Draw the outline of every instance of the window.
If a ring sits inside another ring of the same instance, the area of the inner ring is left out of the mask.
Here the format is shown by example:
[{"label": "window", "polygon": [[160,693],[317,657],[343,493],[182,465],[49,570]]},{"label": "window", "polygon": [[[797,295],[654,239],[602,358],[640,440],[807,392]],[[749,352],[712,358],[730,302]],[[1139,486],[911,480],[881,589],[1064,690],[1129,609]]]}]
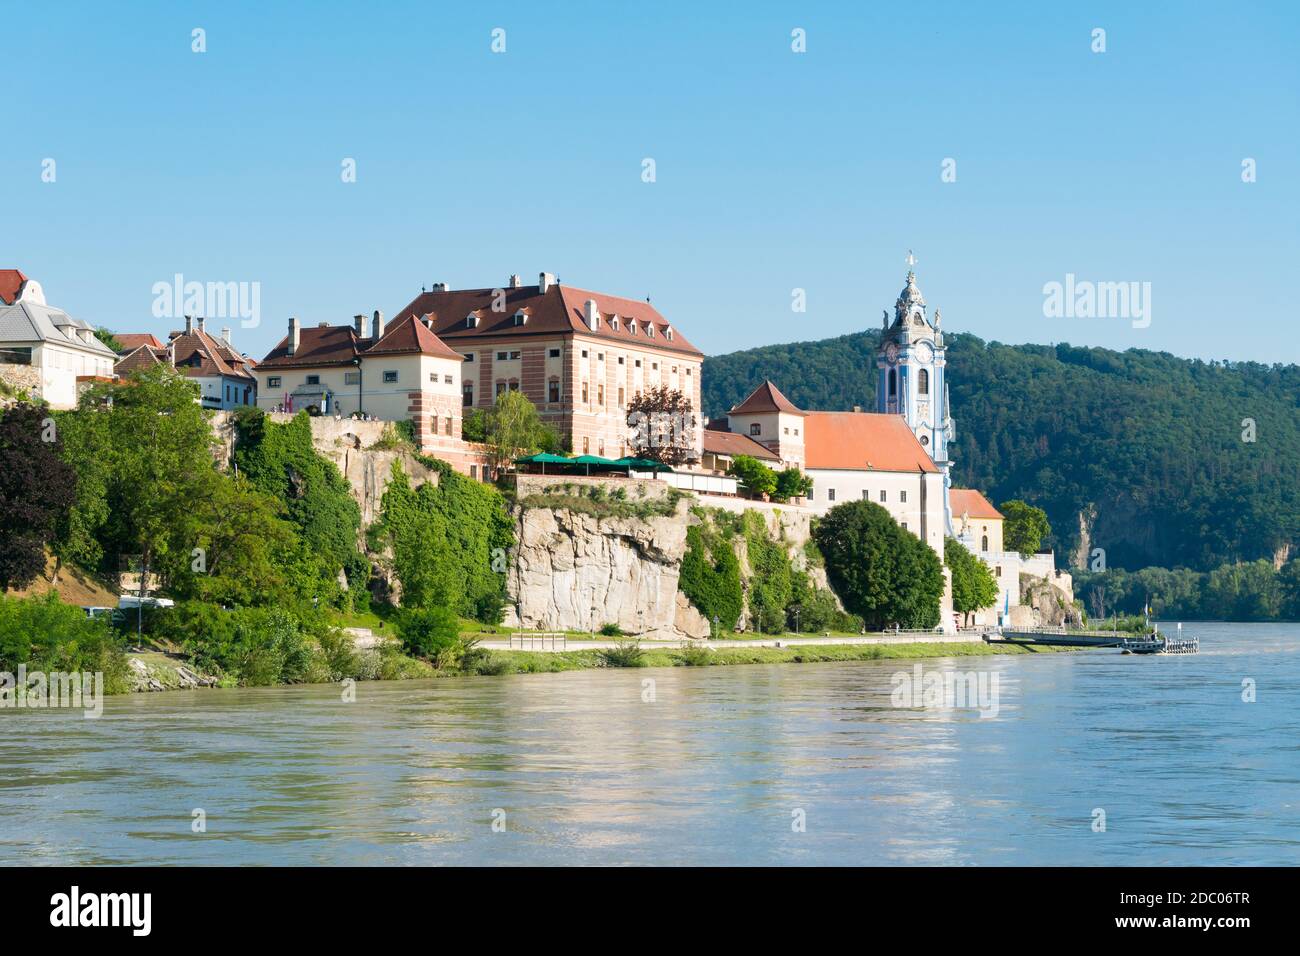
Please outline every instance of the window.
[{"label": "window", "polygon": [[520,390],[520,385],[519,381],[515,379],[511,379],[508,386],[510,391],[514,391],[516,392]]},{"label": "window", "polygon": [[553,348],[548,350],[548,357],[553,358],[560,358],[560,349],[556,348]]},{"label": "window", "polygon": [[598,456],[604,456],[605,452],[603,439],[598,440],[598,450],[597,452]]},{"label": "window", "polygon": [[862,492],[862,500],[870,500],[870,494],[869,490],[865,489]]},{"label": "window", "polygon": [[784,434],[789,435],[790,433],[790,429],[788,426],[784,427]]},{"label": "window", "polygon": [[617,316],[613,316],[610,320],[610,324],[611,330],[617,332],[620,328],[620,321]]},{"label": "window", "polygon": [[474,392],[472,383],[465,383],[462,388],[462,405],[468,407],[473,405],[473,396]]},{"label": "window", "polygon": [[618,398],[618,408],[624,408],[625,393],[624,388],[620,387],[617,394]]},{"label": "window", "polygon": [[436,384],[438,381],[438,374],[431,372],[429,375],[429,382]]},{"label": "window", "polygon": [[1002,577],[1002,568],[1000,564],[995,567],[995,577]]},{"label": "window", "polygon": [[598,353],[598,361],[602,362],[606,359],[604,353]]},{"label": "window", "polygon": [[526,323],[528,316],[521,310],[513,315],[513,324],[516,326],[522,326]]},{"label": "window", "polygon": [[507,352],[501,351],[496,352],[496,361],[503,361],[507,360]]},{"label": "window", "polygon": [[448,374],[444,376],[444,383],[449,385],[455,383],[452,375]]},{"label": "window", "polygon": [[558,379],[552,378],[548,383],[548,402],[553,403],[560,403],[560,384]]},{"label": "window", "polygon": [[634,367],[637,368],[641,368],[642,366],[642,362],[640,359],[636,359]]},{"label": "window", "polygon": [[987,535],[982,535],[981,550],[985,552],[989,551],[989,540]]},{"label": "window", "polygon": [[470,476],[472,480],[477,480],[477,465],[471,464],[470,467]]},{"label": "window", "polygon": [[385,370],[383,373],[383,382],[389,384],[398,382],[398,372],[395,370]]},{"label": "window", "polygon": [[758,423],[751,423],[749,431],[750,436],[759,436],[761,433],[761,425]]},{"label": "window", "polygon": [[836,500],[836,493],[834,488],[830,488],[828,491],[828,501],[832,502]]},{"label": "window", "polygon": [[886,490],[882,489],[879,495],[879,501],[884,504],[887,500],[887,494]]},{"label": "window", "polygon": [[901,503],[906,503],[907,499],[907,490],[901,490],[899,494],[899,499]]},{"label": "window", "polygon": [[796,437],[797,436],[799,435],[799,431],[798,427],[794,427],[793,433]]},{"label": "window", "polygon": [[463,358],[465,362],[471,362],[475,361],[475,353],[470,353],[466,354]]},{"label": "window", "polygon": [[499,398],[507,389],[507,383],[503,380],[498,380],[495,384],[495,396]]},{"label": "window", "polygon": [[888,377],[888,395],[893,398],[897,393],[897,374],[895,369],[890,369]]},{"label": "window", "polygon": [[281,376],[269,376],[267,382],[269,388],[276,388],[281,387]]},{"label": "window", "polygon": [[619,356],[617,361],[619,365],[624,365],[625,363],[625,359],[623,356]]},{"label": "window", "polygon": [[908,525],[906,521],[900,523],[903,530],[908,530]]},{"label": "window", "polygon": [[658,370],[659,366],[657,362],[653,362],[651,368],[652,366],[652,370]]},{"label": "window", "polygon": [[520,359],[521,355],[521,351],[511,351],[509,354],[509,360],[516,360]]},{"label": "window", "polygon": [[671,327],[665,327],[665,336],[669,341],[673,341],[673,331]]},{"label": "window", "polygon": [[654,326],[648,322],[645,329],[647,337],[652,338],[654,337]]},{"label": "window", "polygon": [[584,404],[589,402],[589,388],[587,382],[583,382],[581,389],[581,400]]},{"label": "window", "polygon": [[597,385],[597,404],[604,408],[604,385]]},{"label": "window", "polygon": [[357,385],[361,384],[361,373],[358,371],[344,372],[344,385]]},{"label": "window", "polygon": [[590,449],[589,446],[589,438],[584,436],[583,441],[583,453],[588,454]]},{"label": "window", "polygon": [[444,434],[448,436],[452,436],[453,420],[451,416],[444,416]]},{"label": "window", "polygon": [[929,371],[926,369],[920,369],[918,375],[918,393],[922,395],[929,395]]},{"label": "window", "polygon": [[[31,347],[11,347],[13,348],[0,349],[0,363],[20,365],[31,365],[32,361],[33,351]],[[278,385],[279,379],[275,378],[274,383]]]},{"label": "window", "polygon": [[586,358],[588,357],[588,350],[585,349],[581,351],[581,357],[585,359]]},{"label": "window", "polygon": [[307,375],[305,381],[305,385],[319,385],[320,381],[319,375]]},{"label": "window", "polygon": [[692,369],[689,367],[686,369],[686,373],[687,377],[691,377],[692,373]]}]

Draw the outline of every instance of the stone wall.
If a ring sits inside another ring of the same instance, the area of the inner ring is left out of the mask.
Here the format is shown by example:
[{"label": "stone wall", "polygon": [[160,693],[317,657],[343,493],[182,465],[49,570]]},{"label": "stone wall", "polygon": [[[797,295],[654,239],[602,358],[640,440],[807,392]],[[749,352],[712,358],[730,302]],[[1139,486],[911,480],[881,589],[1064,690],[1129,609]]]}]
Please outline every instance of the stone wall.
[{"label": "stone wall", "polygon": [[36,366],[0,363],[0,380],[11,390],[16,393],[26,393],[27,397],[33,400],[39,400],[42,396],[42,381],[40,368]]}]

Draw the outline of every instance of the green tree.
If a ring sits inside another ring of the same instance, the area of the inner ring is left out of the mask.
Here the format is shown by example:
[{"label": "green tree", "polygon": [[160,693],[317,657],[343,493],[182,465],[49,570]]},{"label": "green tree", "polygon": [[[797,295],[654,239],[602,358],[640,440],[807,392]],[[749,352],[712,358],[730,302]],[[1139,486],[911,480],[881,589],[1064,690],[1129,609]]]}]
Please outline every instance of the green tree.
[{"label": "green tree", "polygon": [[56,532],[66,521],[75,501],[76,479],[74,471],[61,458],[56,424],[44,406],[25,404],[14,405],[0,415],[0,591],[28,586],[45,569],[46,548],[54,543]]},{"label": "green tree", "polygon": [[112,331],[105,327],[101,326],[94,330],[94,334],[99,341],[115,352],[120,354],[124,351],[124,347],[121,342],[117,339]]},{"label": "green tree", "polygon": [[954,538],[945,538],[945,562],[951,571],[953,609],[964,616],[965,621],[971,613],[995,605],[999,592],[997,582],[988,567],[959,541]]},{"label": "green tree", "polygon": [[1037,553],[1044,539],[1050,537],[1051,531],[1045,510],[1014,499],[1003,502],[999,509],[1005,518],[1003,534],[1005,549],[1027,555]]},{"label": "green tree", "polygon": [[712,624],[716,618],[718,632],[728,632],[734,629],[743,609],[744,601],[739,561],[731,544],[706,523],[687,527],[687,549],[681,564],[679,579],[679,589]]},{"label": "green tree", "polygon": [[508,390],[498,395],[495,404],[486,413],[484,424],[484,439],[492,468],[499,474],[517,458],[538,452],[545,447],[555,447],[558,443],[553,431],[542,422],[535,407],[522,392]]},{"label": "green tree", "polygon": [[812,493],[813,480],[802,472],[796,467],[789,467],[776,474],[776,482],[774,499],[778,501],[787,501],[795,497],[805,497]]},{"label": "green tree", "polygon": [[404,609],[397,620],[397,627],[404,647],[410,652],[429,659],[436,659],[440,653],[451,649],[458,643],[460,627],[457,615],[446,607]]},{"label": "green tree", "polygon": [[912,628],[931,628],[938,624],[944,585],[942,565],[933,550],[897,524],[885,508],[867,501],[853,501],[833,507],[818,523],[813,536],[825,562],[826,572],[833,588],[849,611],[860,616],[869,627],[880,628],[895,625]]},{"label": "green tree", "polygon": [[766,495],[770,496],[777,492],[778,476],[773,470],[752,456],[737,455],[728,467],[727,474],[738,478],[746,492],[756,499]]}]

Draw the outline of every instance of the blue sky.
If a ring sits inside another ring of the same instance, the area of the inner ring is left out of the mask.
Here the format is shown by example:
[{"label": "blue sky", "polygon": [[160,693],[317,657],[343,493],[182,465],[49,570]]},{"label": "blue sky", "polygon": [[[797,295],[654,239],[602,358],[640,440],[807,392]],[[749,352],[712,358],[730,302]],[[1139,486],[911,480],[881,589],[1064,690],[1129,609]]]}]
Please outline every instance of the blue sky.
[{"label": "blue sky", "polygon": [[[380,309],[390,316],[433,281],[478,288],[549,270],[569,284],[651,301],[707,354],[875,328],[901,288],[910,247],[927,301],[944,309],[944,327],[1006,342],[1060,342],[1155,349],[1205,358],[1300,362],[1293,289],[1300,257],[1300,7],[1293,3],[922,3],[389,4],[135,3],[122,6],[5,2],[7,132],[0,158],[0,262],[41,280],[50,302],[113,330],[164,332],[179,322],[152,316],[153,284],[181,272],[188,280],[261,283],[261,326],[236,330],[236,345],[259,358],[281,337],[289,314],[313,325]],[[1125,318],[1045,318],[1043,285],[1071,273],[1081,280],[1151,282],[1151,325],[1141,329]],[[806,30],[807,53],[791,52],[792,29]],[[191,52],[193,28],[206,30],[207,53]],[[343,159],[356,159],[357,182],[341,182]],[[1242,183],[1242,159],[1256,160],[1257,182]],[[806,289],[807,312],[791,311],[793,289]],[[491,52],[493,28],[505,29],[506,53]],[[1106,29],[1106,53],[1091,52],[1096,27]],[[655,159],[656,182],[641,181],[644,158]],[[956,160],[956,182],[940,181],[946,158]],[[42,182],[44,159],[56,160],[56,181]]]}]

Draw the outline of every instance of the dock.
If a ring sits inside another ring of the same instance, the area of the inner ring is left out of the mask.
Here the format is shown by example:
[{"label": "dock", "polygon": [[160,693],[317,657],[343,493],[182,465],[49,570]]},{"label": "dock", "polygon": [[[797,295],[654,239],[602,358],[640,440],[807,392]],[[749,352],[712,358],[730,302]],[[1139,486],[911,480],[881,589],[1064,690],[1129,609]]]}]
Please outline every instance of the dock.
[{"label": "dock", "polygon": [[1199,639],[1195,637],[1185,638],[1169,638],[1154,630],[1142,635],[1135,635],[1131,632],[1098,630],[1069,629],[1062,627],[1038,628],[1002,628],[985,632],[982,636],[985,643],[1027,646],[1059,646],[1085,648],[1116,648],[1127,654],[1186,654],[1199,652]]}]

